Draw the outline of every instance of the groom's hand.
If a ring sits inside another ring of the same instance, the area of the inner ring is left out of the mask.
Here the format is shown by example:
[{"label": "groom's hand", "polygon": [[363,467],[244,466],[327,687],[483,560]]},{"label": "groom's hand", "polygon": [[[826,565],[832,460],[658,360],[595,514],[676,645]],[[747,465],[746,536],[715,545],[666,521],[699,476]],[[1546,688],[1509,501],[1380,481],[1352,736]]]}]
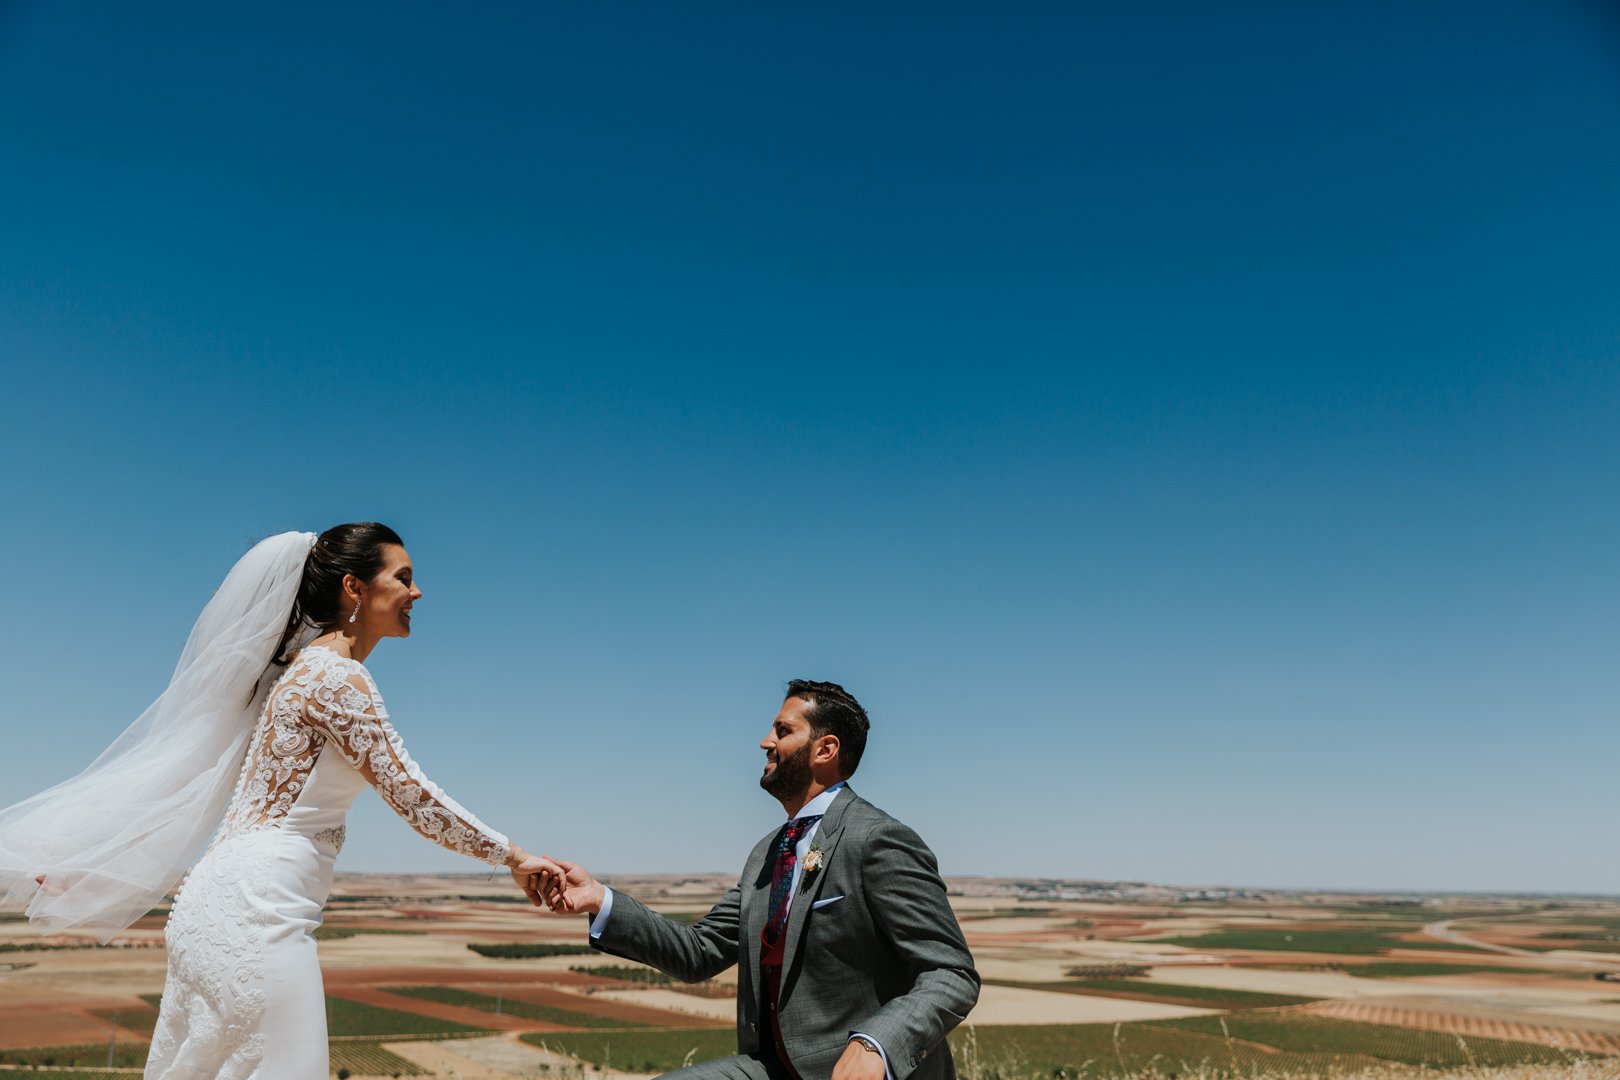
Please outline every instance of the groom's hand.
[{"label": "groom's hand", "polygon": [[834,1065],[831,1080],[884,1080],[887,1076],[887,1068],[883,1056],[864,1045],[859,1040],[851,1039],[842,1055]]},{"label": "groom's hand", "polygon": [[553,912],[574,914],[582,913],[594,916],[600,910],[605,898],[605,889],[588,871],[578,864],[559,859],[549,859],[561,871],[552,888],[546,892],[546,900]]}]

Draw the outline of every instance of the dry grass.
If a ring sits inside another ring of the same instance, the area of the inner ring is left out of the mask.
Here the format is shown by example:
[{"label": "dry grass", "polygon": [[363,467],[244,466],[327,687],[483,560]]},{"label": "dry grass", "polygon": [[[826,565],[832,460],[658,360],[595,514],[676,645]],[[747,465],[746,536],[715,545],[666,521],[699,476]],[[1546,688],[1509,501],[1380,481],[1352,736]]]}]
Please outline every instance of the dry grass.
[{"label": "dry grass", "polygon": [[1235,1071],[1203,1062],[1192,1064],[1159,1059],[1142,1068],[1127,1068],[1124,1057],[1114,1060],[1099,1058],[1059,1070],[1037,1067],[1019,1048],[986,1051],[970,1028],[952,1047],[959,1080],[1620,1080],[1620,1058],[1570,1058],[1563,1063],[1450,1068],[1442,1069],[1393,1063],[1315,1069],[1300,1067]]}]

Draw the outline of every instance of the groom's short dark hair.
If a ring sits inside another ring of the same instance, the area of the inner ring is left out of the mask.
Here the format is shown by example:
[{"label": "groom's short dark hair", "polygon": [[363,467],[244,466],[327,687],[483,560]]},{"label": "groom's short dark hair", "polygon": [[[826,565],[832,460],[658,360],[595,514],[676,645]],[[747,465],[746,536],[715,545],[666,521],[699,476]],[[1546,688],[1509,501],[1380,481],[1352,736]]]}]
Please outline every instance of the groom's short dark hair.
[{"label": "groom's short dark hair", "polygon": [[812,707],[806,714],[806,719],[815,735],[835,735],[839,741],[839,759],[841,776],[847,778],[855,772],[865,748],[869,726],[867,713],[857,700],[840,685],[830,682],[795,679],[788,684],[785,698],[800,697],[811,702]]}]

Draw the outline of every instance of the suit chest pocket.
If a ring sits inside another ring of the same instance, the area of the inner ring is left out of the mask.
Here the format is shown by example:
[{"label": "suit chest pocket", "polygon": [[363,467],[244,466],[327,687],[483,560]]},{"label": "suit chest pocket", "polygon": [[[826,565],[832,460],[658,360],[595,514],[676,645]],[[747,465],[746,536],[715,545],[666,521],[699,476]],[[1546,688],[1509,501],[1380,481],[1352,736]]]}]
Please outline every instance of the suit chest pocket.
[{"label": "suit chest pocket", "polygon": [[869,951],[875,931],[868,911],[859,896],[846,894],[841,890],[829,887],[811,903],[811,908],[807,915],[806,943],[815,951],[855,962]]}]

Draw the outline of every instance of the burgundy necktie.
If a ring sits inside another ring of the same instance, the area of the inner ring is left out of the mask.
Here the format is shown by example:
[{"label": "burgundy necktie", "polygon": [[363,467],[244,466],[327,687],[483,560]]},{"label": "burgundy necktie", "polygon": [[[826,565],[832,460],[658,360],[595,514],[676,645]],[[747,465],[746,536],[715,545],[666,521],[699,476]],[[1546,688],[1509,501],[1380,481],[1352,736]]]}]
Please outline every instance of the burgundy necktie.
[{"label": "burgundy necktie", "polygon": [[788,823],[776,847],[767,920],[763,935],[766,946],[775,945],[779,940],[787,922],[788,904],[797,857],[795,849],[809,828],[821,819],[821,814],[794,818]]}]

